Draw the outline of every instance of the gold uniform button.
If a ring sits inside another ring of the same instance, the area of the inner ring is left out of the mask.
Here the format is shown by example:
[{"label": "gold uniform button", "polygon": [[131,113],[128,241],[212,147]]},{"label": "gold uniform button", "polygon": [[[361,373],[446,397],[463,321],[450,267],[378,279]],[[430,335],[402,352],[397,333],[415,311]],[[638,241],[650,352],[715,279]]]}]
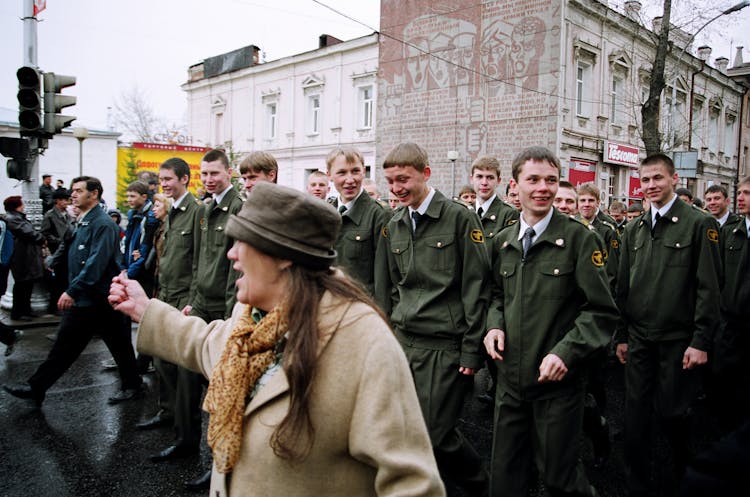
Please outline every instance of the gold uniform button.
[{"label": "gold uniform button", "polygon": [[360,239],[361,241],[361,238],[358,234],[355,238],[355,240],[359,241]]},{"label": "gold uniform button", "polygon": [[676,243],[675,246],[675,247],[679,248],[680,247],[680,243]]},{"label": "gold uniform button", "polygon": [[397,254],[400,253],[400,249],[397,248],[395,251]]},{"label": "gold uniform button", "polygon": [[440,248],[442,247],[442,242],[437,242],[437,247]]},{"label": "gold uniform button", "polygon": [[672,217],[671,220],[671,221],[675,223],[678,222],[678,217],[674,216],[676,217]]},{"label": "gold uniform button", "polygon": [[559,269],[555,268],[553,271],[554,276],[555,275],[559,275],[560,272]]},{"label": "gold uniform button", "polygon": [[488,236],[489,238],[493,237],[494,233],[492,232],[490,232]]},{"label": "gold uniform button", "polygon": [[495,215],[491,215],[490,218],[490,220],[494,221],[495,219],[496,221],[496,217]]}]

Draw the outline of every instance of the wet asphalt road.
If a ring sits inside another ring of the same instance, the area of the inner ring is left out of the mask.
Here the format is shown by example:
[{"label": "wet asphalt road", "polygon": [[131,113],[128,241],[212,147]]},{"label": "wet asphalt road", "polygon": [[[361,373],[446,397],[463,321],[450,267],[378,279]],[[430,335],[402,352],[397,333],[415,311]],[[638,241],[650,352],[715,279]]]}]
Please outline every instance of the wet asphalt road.
[{"label": "wet asphalt road", "polygon": [[[172,434],[169,428],[141,431],[134,428],[135,423],[152,415],[156,408],[156,385],[154,375],[147,375],[145,395],[140,399],[112,406],[106,400],[119,386],[118,373],[102,371],[100,362],[111,357],[102,341],[94,338],[75,365],[50,389],[41,410],[0,390],[0,455],[0,497],[89,497],[114,496],[131,497],[208,495],[185,490],[182,483],[199,475],[202,469],[208,467],[209,453],[204,440],[201,455],[176,461],[153,463],[147,457],[171,444]],[[44,336],[55,332],[55,327],[28,329],[11,358],[0,357],[0,384],[24,382],[45,357],[52,343]],[[492,430],[491,407],[476,400],[487,379],[484,369],[477,378],[474,396],[468,400],[460,425],[462,431],[489,464]],[[603,469],[593,469],[590,445],[584,441],[582,455],[590,481],[603,497],[626,496],[621,453],[622,442],[614,439],[612,455]],[[612,361],[604,371],[608,392],[607,411],[613,433],[621,431],[623,395],[621,368]],[[450,497],[469,497],[448,484]],[[543,495],[543,489],[536,488],[532,495]]]}]

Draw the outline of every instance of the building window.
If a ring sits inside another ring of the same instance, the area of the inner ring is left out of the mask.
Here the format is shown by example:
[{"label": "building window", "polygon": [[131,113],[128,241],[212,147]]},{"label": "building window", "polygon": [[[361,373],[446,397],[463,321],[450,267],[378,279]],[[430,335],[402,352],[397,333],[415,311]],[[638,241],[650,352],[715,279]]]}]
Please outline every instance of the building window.
[{"label": "building window", "polygon": [[730,115],[726,115],[725,120],[724,143],[724,147],[723,151],[725,156],[732,157],[735,146],[734,125],[736,120],[734,116]]},{"label": "building window", "polygon": [[586,98],[590,99],[591,93],[592,67],[590,64],[578,61],[576,75],[576,115],[583,117],[589,117],[591,114],[591,103]]},{"label": "building window", "polygon": [[223,134],[223,113],[216,113],[215,116],[214,142],[216,146],[220,146],[224,143]]},{"label": "building window", "polygon": [[320,130],[321,104],[321,99],[320,95],[313,95],[308,97],[308,111],[309,121],[308,130],[310,134],[319,134]]},{"label": "building window", "polygon": [[373,86],[365,86],[359,88],[359,108],[358,127],[361,128],[368,129],[372,128],[373,116]]},{"label": "building window", "polygon": [[624,94],[624,79],[615,75],[612,80],[611,107],[611,114],[610,118],[612,123],[621,125],[625,123]]},{"label": "building window", "polygon": [[718,142],[719,110],[712,108],[709,114],[708,144],[708,150],[715,153],[718,152]]},{"label": "building window", "polygon": [[265,107],[266,117],[266,139],[275,139],[277,135],[277,102],[267,103]]},{"label": "building window", "polygon": [[705,147],[705,145],[702,139],[703,134],[702,125],[702,114],[701,116],[703,102],[698,100],[693,101],[691,128],[691,148]]}]

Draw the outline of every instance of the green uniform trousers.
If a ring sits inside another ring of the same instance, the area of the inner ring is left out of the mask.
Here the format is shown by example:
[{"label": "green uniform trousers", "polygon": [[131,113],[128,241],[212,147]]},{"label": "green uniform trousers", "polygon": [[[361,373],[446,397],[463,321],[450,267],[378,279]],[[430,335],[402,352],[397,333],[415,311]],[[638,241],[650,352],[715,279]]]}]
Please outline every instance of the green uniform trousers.
[{"label": "green uniform trousers", "polygon": [[680,473],[690,456],[689,408],[696,394],[700,370],[682,370],[682,360],[684,353],[690,342],[690,338],[661,341],[649,341],[638,337],[635,333],[631,333],[628,342],[627,362],[625,366],[625,388],[624,455],[629,464],[626,469],[628,485],[631,495],[650,495],[653,459],[651,452],[652,444],[652,422],[655,414],[672,449],[676,471]]},{"label": "green uniform trousers", "polygon": [[485,495],[487,490],[488,475],[479,455],[456,427],[466,397],[473,388],[473,376],[464,375],[459,372],[460,342],[451,340],[405,334],[397,331],[396,335],[404,350],[415,382],[418,399],[428,429],[439,470],[443,477],[451,478],[465,488],[474,491],[473,495]]},{"label": "green uniform trousers", "polygon": [[583,496],[592,497],[598,495],[586,478],[582,462],[578,459],[582,426],[584,389],[580,388],[563,396],[530,401],[521,400],[500,386],[496,394],[491,471],[491,497],[518,497],[527,495],[529,485],[528,476],[531,472],[532,455],[535,459],[537,467],[550,496]]}]

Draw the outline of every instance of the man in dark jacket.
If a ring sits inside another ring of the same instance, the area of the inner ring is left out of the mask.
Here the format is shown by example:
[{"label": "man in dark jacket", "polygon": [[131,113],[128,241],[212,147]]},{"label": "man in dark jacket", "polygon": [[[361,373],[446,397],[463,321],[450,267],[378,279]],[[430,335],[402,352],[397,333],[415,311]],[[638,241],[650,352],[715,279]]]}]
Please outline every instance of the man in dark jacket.
[{"label": "man in dark jacket", "polygon": [[8,231],[14,236],[14,249],[10,264],[10,269],[14,279],[13,296],[13,306],[11,312],[11,319],[27,321],[31,319],[31,297],[34,283],[40,281],[43,275],[42,248],[45,243],[44,237],[31,223],[26,217],[24,204],[20,196],[12,196],[4,199],[4,207],[7,213],[5,217]]},{"label": "man in dark jacket", "polygon": [[[66,189],[58,189],[53,192],[54,207],[45,213],[42,222],[41,231],[45,238],[50,253],[54,254],[62,242],[65,236],[72,228],[72,220],[67,211],[70,195]],[[50,270],[45,273],[45,279],[49,293],[49,297],[48,312],[52,314],[57,311],[57,301],[67,285],[67,274]]]},{"label": "man in dark jacket", "polygon": [[39,187],[39,197],[42,201],[43,213],[45,213],[49,210],[54,206],[54,201],[52,195],[55,190],[51,185],[52,181],[52,176],[48,174],[44,174],[42,177],[42,183]]},{"label": "man in dark jacket", "polygon": [[24,385],[4,386],[5,390],[16,397],[33,400],[37,406],[41,406],[47,391],[65,372],[81,354],[95,333],[99,334],[117,363],[121,381],[121,390],[108,399],[110,403],[117,403],[135,398],[140,394],[141,380],[136,371],[135,359],[129,329],[125,328],[121,316],[111,308],[107,300],[111,280],[119,271],[119,239],[116,227],[103,210],[97,207],[103,190],[99,179],[84,176],[73,179],[72,197],[73,203],[81,212],[74,237],[68,248],[69,284],[58,300],[58,308],[64,312],[55,341],[46,359]]}]

